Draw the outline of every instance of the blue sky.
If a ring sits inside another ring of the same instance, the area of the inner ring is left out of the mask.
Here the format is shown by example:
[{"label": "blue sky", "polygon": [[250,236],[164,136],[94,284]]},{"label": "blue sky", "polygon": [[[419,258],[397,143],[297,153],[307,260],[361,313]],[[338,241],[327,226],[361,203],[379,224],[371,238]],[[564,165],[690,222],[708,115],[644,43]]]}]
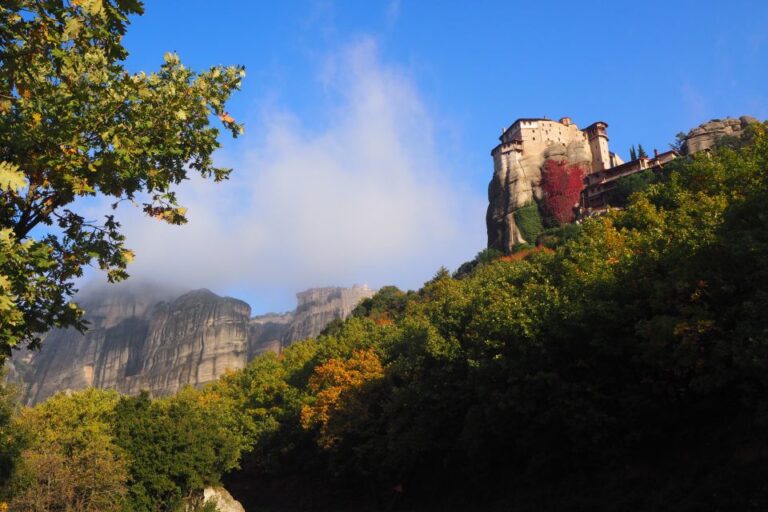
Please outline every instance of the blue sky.
[{"label": "blue sky", "polygon": [[[242,90],[231,102],[230,113],[246,123],[246,135],[238,140],[225,139],[219,160],[236,168],[233,183],[222,187],[191,183],[180,195],[192,212],[190,225],[168,231],[127,211],[125,220],[130,243],[139,253],[134,275],[152,279],[167,278],[243,298],[258,311],[292,309],[294,293],[307,286],[364,283],[415,288],[443,265],[454,268],[483,248],[485,193],[493,169],[489,153],[502,129],[518,117],[572,117],[581,127],[599,119],[608,122],[612,149],[626,158],[630,144],[663,150],[676,134],[711,118],[747,114],[768,119],[768,2],[762,1],[478,1],[467,2],[418,0],[358,1],[304,0],[273,2],[186,0],[148,2],[145,15],[134,20],[126,37],[131,70],[156,70],[165,51],[176,51],[185,63],[198,70],[213,64],[245,64],[248,73]],[[191,255],[183,270],[173,255],[179,248]]]}]

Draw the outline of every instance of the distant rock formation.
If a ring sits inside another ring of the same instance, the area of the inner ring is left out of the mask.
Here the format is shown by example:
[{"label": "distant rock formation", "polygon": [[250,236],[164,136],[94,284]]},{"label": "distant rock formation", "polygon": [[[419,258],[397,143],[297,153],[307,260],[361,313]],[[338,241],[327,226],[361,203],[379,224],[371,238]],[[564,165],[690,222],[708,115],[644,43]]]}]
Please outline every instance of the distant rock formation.
[{"label": "distant rock formation", "polygon": [[686,137],[681,148],[684,155],[689,155],[701,151],[710,149],[716,145],[722,138],[728,137],[740,138],[749,124],[761,122],[757,119],[750,116],[742,116],[737,119],[729,117],[721,120],[717,119],[706,122],[691,130]]},{"label": "distant rock formation", "polygon": [[356,285],[351,288],[328,287],[311,289],[297,294],[298,305],[294,313],[293,318],[283,338],[283,343],[288,344],[294,341],[315,336],[330,322],[339,318],[346,318],[363,299],[373,296],[374,291],[364,285]]},{"label": "distant rock formation", "polygon": [[[289,312],[285,313],[273,313],[256,316],[250,319],[249,344],[248,360],[252,359],[258,355],[268,351],[279,352],[283,345],[283,341],[294,317],[294,312]],[[286,340],[286,344],[299,340],[297,339]],[[311,335],[315,335],[319,333],[318,331]]]},{"label": "distant rock formation", "polygon": [[329,321],[346,317],[360,300],[374,293],[366,287],[357,286],[353,288],[318,288],[297,294],[299,306],[295,312],[251,317],[250,305],[237,299],[219,296],[207,290],[197,290],[174,297],[155,289],[134,287],[92,291],[80,299],[91,326],[84,335],[72,330],[54,330],[47,334],[40,352],[21,351],[13,356],[9,378],[22,384],[24,403],[31,404],[39,402],[60,391],[92,387],[113,389],[126,394],[135,394],[145,389],[155,396],[173,394],[186,385],[200,386],[217,379],[227,370],[243,368],[253,357],[267,351],[279,352],[281,348],[297,340],[318,335]]}]

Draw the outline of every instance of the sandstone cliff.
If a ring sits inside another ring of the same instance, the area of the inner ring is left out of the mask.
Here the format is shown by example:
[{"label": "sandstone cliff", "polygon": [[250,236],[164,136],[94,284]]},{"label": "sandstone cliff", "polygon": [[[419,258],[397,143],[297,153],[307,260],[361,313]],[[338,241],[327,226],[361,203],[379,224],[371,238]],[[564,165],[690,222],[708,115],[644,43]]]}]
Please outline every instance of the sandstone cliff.
[{"label": "sandstone cliff", "polygon": [[36,403],[61,390],[74,390],[89,387],[108,388],[132,395],[145,388],[158,395],[176,392],[185,384],[200,385],[215,379],[227,368],[238,368],[246,365],[250,307],[242,301],[220,297],[207,290],[191,292],[169,301],[159,300],[155,294],[121,290],[110,293],[101,292],[82,301],[91,325],[84,335],[72,330],[54,330],[47,335],[42,350],[27,361],[23,379],[25,383],[24,400],[28,403]]},{"label": "sandstone cliff", "polygon": [[40,352],[18,352],[12,359],[10,378],[22,384],[24,403],[34,404],[60,391],[93,387],[114,389],[122,393],[135,394],[145,389],[155,396],[175,393],[185,385],[201,386],[216,379],[228,369],[242,368],[255,356],[266,351],[277,351],[296,340],[317,335],[330,320],[346,317],[361,299],[374,293],[366,287],[313,289],[298,294],[299,306],[295,312],[251,317],[250,306],[242,301],[217,295],[207,290],[192,291],[175,297],[147,287],[118,288],[89,292],[82,300],[90,326],[84,335],[72,330],[53,330],[46,336]]},{"label": "sandstone cliff", "polygon": [[721,120],[720,119],[712,120],[702,124],[688,132],[682,146],[682,153],[688,155],[714,147],[720,141],[724,138],[732,137],[733,138],[740,139],[746,127],[752,123],[760,123],[756,118],[749,116],[742,116],[737,119],[729,117]]},{"label": "sandstone cliff", "polygon": [[524,152],[520,154],[514,153],[495,160],[494,173],[488,188],[489,205],[486,216],[488,247],[509,253],[515,245],[522,243],[532,243],[536,240],[525,240],[514,219],[514,214],[516,210],[540,200],[542,196],[540,184],[542,167],[548,159],[564,160],[570,163],[586,164],[592,159],[588,143],[582,139],[576,139],[563,144],[554,144],[539,151]]},{"label": "sandstone cliff", "polygon": [[[258,355],[267,351],[279,352],[283,345],[283,341],[290,327],[294,317],[293,311],[287,313],[269,314],[257,316],[250,319],[249,343],[249,360]],[[297,340],[289,340],[289,343]]]},{"label": "sandstone cliff", "polygon": [[287,345],[294,341],[315,336],[330,322],[339,318],[346,318],[360,301],[373,295],[374,291],[366,286],[357,285],[351,288],[340,288],[336,287],[314,288],[297,294],[298,304],[289,327],[283,337],[283,344]]}]

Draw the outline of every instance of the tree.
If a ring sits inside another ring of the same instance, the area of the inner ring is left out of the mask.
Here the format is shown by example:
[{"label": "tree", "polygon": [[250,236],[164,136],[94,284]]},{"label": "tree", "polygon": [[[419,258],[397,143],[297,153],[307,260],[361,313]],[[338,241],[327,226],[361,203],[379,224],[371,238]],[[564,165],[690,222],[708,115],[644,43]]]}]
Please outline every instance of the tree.
[{"label": "tree", "polygon": [[644,159],[642,158],[648,158],[648,156],[641,144],[638,144],[638,158]]},{"label": "tree", "polygon": [[675,141],[669,144],[670,149],[679,153],[682,154],[685,143],[687,136],[684,132],[678,132],[675,136]]},{"label": "tree", "polygon": [[178,204],[173,189],[193,171],[216,181],[226,179],[230,170],[214,166],[211,155],[218,146],[219,130],[209,124],[212,117],[217,117],[234,137],[243,129],[224,109],[229,96],[239,87],[245,71],[242,67],[215,67],[198,74],[184,66],[176,55],[168,53],[157,73],[129,73],[123,65],[128,53],[121,43],[131,15],[143,14],[143,3],[138,0],[10,0],[0,8],[0,238],[0,365],[14,346],[38,346],[40,334],[52,327],[84,327],[81,310],[72,302],[74,279],[82,275],[84,266],[93,265],[107,272],[109,281],[123,280],[133,253],[125,247],[118,220],[113,213],[96,222],[77,212],[80,197],[108,197],[114,210],[124,201],[140,206],[147,215],[174,224],[184,224],[186,210]]},{"label": "tree", "polygon": [[315,396],[313,404],[302,407],[301,414],[301,423],[306,428],[319,427],[319,444],[325,448],[330,448],[340,441],[346,433],[354,429],[355,424],[366,420],[367,406],[361,392],[365,385],[384,377],[384,370],[378,357],[372,349],[354,351],[348,360],[332,359],[317,367],[309,381],[308,388]]},{"label": "tree", "polygon": [[584,169],[577,164],[569,164],[565,161],[546,160],[542,174],[541,186],[544,193],[543,206],[545,211],[557,224],[561,225],[574,221],[574,207],[578,204],[581,192],[583,188]]},{"label": "tree", "polygon": [[[0,488],[1,490],[13,473],[13,469],[18,459],[23,444],[21,439],[15,433],[13,421],[14,416],[18,408],[16,388],[11,384],[5,383],[7,373],[0,369]],[[0,493],[0,499],[2,499],[2,493]]]},{"label": "tree", "polygon": [[117,444],[127,453],[131,462],[129,468],[129,503],[131,511],[177,510],[185,499],[203,490],[206,486],[219,484],[223,473],[236,467],[244,441],[225,401],[221,401],[214,395],[201,395],[189,387],[173,397],[152,401],[145,391],[137,397],[122,397],[117,404],[114,426]]},{"label": "tree", "polygon": [[630,161],[633,161],[637,159],[637,154],[634,144],[630,149]]},{"label": "tree", "polygon": [[14,474],[11,488],[13,495],[10,505],[11,510],[27,511],[50,510],[74,510],[86,512],[117,511],[122,510],[127,492],[127,461],[124,452],[116,446],[112,433],[113,411],[118,398],[116,392],[91,389],[69,396],[60,394],[33,408],[24,410],[18,419],[19,427],[29,444],[22,452],[22,459]]},{"label": "tree", "polygon": [[652,170],[646,170],[641,172],[622,177],[616,180],[616,187],[608,193],[608,203],[613,206],[618,206],[623,207],[628,204],[629,198],[632,194],[645,190],[652,184],[661,180],[660,176]]}]

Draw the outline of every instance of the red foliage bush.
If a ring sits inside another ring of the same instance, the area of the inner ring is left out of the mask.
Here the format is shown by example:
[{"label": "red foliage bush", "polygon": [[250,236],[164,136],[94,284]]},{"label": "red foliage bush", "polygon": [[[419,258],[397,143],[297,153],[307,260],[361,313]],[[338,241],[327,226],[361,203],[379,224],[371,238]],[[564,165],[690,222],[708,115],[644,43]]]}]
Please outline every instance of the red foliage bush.
[{"label": "red foliage bush", "polygon": [[583,180],[587,171],[578,164],[570,164],[566,161],[546,160],[542,174],[541,186],[544,193],[543,206],[546,213],[561,225],[572,222],[575,218],[574,207],[578,204],[581,193],[584,187]]}]

